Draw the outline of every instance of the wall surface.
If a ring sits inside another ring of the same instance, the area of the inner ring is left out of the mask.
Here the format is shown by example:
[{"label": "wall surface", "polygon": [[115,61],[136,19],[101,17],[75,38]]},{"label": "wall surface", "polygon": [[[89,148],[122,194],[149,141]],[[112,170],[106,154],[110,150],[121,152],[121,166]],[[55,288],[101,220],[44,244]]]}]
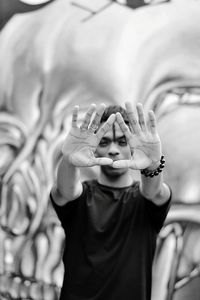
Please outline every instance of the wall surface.
[{"label": "wall surface", "polygon": [[[163,175],[173,191],[173,205],[164,228],[159,237],[154,269],[153,300],[199,299],[199,249],[200,169],[199,143],[200,87],[200,31],[199,26],[200,4],[193,0],[174,1],[142,6],[137,9],[132,9],[128,6],[106,0],[84,0],[78,1],[56,0],[47,2],[43,7],[32,7],[26,14],[21,11],[8,17],[0,33],[0,193],[0,294],[3,299],[57,299],[62,282],[63,270],[61,258],[64,242],[64,234],[48,199],[49,192],[54,180],[62,143],[68,131],[71,114],[74,105],[79,103],[81,119],[89,103],[123,104],[127,99],[133,103],[142,102],[146,110],[153,109],[156,113],[159,131],[167,163]],[[96,170],[84,169],[82,173],[83,179],[95,175]]]}]

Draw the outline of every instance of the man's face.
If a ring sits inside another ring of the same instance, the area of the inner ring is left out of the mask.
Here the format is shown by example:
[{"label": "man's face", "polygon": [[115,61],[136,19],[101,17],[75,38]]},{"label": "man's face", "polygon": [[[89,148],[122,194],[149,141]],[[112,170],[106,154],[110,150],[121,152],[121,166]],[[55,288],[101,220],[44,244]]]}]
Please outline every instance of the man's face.
[{"label": "man's face", "polygon": [[[129,145],[127,143],[126,137],[120,128],[117,122],[115,122],[110,130],[104,135],[99,144],[96,150],[96,157],[105,157],[110,158],[114,161],[118,160],[131,159],[131,153]],[[111,166],[101,166],[101,169],[104,174],[110,177],[118,177],[123,174],[127,172],[128,168],[124,168],[116,169]]]}]

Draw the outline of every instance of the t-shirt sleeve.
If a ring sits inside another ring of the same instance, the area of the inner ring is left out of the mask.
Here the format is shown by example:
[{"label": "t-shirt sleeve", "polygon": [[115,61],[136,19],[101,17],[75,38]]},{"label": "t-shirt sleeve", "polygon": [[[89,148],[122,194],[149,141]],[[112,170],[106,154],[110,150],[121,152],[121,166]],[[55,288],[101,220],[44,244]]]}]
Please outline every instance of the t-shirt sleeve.
[{"label": "t-shirt sleeve", "polygon": [[75,214],[76,214],[81,202],[83,202],[86,197],[86,191],[87,187],[86,184],[83,183],[83,189],[82,193],[77,199],[67,202],[65,205],[61,206],[57,205],[55,201],[54,200],[53,196],[50,192],[50,199],[53,207],[60,221],[62,226],[64,229],[69,225]]},{"label": "t-shirt sleeve", "polygon": [[159,232],[163,226],[169,210],[171,205],[172,197],[172,192],[170,188],[170,196],[167,202],[162,205],[159,206],[150,201],[146,199],[147,212],[155,229],[156,229],[157,233],[159,233]]}]

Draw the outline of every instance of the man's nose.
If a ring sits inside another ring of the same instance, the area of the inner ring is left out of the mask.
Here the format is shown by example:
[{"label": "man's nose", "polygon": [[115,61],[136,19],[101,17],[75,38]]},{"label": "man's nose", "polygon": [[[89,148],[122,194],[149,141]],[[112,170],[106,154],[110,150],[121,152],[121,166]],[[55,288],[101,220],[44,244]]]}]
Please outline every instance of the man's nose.
[{"label": "man's nose", "polygon": [[118,147],[116,143],[112,142],[110,145],[110,147],[108,153],[110,156],[115,156],[119,155],[120,152],[119,151]]}]

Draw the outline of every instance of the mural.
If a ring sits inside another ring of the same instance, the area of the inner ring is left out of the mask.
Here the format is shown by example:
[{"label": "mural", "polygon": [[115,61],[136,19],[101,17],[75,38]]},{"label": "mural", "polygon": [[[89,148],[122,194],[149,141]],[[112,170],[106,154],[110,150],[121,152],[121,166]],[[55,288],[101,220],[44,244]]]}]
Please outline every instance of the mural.
[{"label": "mural", "polygon": [[0,30],[3,28],[10,19],[11,17],[17,13],[26,13],[34,10],[39,9],[45,5],[56,0],[1,0],[0,3]]},{"label": "mural", "polygon": [[[17,13],[8,19],[0,33],[0,204],[0,299],[10,299],[57,300],[62,282],[63,270],[61,259],[64,237],[61,227],[48,199],[48,195],[53,182],[60,155],[61,145],[68,131],[71,112],[74,104],[80,104],[82,116],[90,102],[112,104],[130,99],[134,105],[139,99],[146,109],[152,108],[157,115],[159,131],[163,142],[163,150],[167,159],[167,166],[164,174],[174,193],[174,202],[165,225],[160,234],[154,268],[154,280],[152,300],[199,300],[200,250],[199,226],[200,194],[199,186],[200,172],[199,140],[200,92],[200,31],[199,26],[200,6],[198,1],[139,1],[135,10],[136,1],[80,0],[57,0],[46,2],[44,7],[24,13]],[[82,176],[87,177],[95,174],[95,170],[84,169]]]}]

